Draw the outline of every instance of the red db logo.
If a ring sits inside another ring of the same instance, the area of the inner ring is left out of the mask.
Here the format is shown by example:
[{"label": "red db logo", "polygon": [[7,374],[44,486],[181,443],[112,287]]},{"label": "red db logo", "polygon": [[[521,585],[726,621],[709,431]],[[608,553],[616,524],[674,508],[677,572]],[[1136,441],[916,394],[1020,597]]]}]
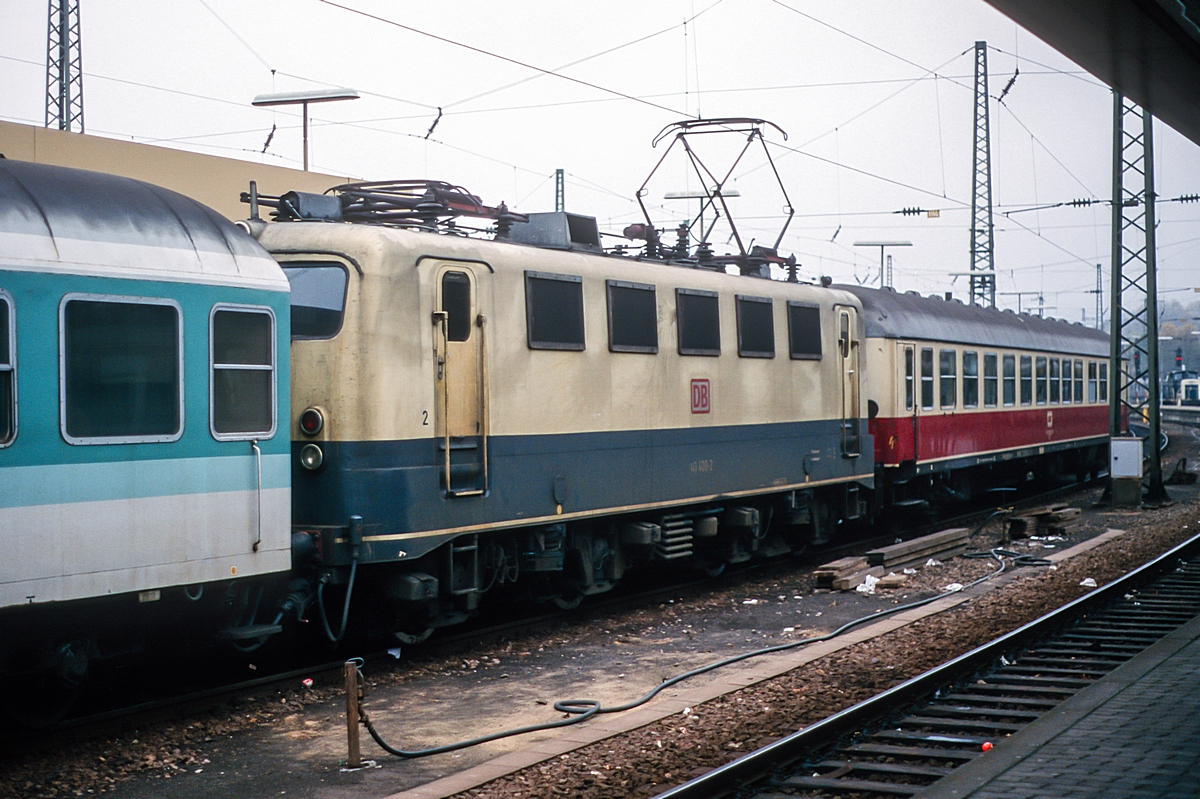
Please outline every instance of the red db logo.
[{"label": "red db logo", "polygon": [[711,406],[711,398],[710,381],[707,379],[691,379],[691,412],[694,414],[709,414]]}]

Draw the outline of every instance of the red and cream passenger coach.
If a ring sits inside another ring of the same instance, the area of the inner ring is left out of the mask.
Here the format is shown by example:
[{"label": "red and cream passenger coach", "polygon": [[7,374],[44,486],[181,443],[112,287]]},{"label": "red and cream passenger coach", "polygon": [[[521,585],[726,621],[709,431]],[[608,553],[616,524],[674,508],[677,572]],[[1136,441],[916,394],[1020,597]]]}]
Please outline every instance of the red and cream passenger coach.
[{"label": "red and cream passenger coach", "polygon": [[862,299],[864,311],[868,371],[864,383],[869,402],[869,429],[874,438],[880,506],[925,504],[928,500],[966,500],[973,487],[1068,476],[1081,477],[1104,466],[1107,454],[1109,373],[1107,333],[1077,324],[894,291],[842,286]]}]

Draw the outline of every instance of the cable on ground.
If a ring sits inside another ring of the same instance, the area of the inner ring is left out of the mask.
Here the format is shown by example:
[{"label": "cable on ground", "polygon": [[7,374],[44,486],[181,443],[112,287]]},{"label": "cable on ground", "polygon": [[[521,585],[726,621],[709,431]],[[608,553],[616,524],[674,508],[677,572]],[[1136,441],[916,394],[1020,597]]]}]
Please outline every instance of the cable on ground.
[{"label": "cable on ground", "polygon": [[[567,714],[567,718],[505,730],[440,746],[415,750],[398,749],[387,743],[372,723],[363,705],[359,704],[360,721],[380,748],[397,757],[412,759],[461,750],[499,739],[577,724],[597,715],[623,712],[644,705],[663,690],[686,680],[732,664],[771,653],[786,651],[833,639],[856,627],[876,619],[924,606],[954,593],[959,593],[1000,575],[1007,569],[1004,558],[1011,558],[1013,566],[1049,565],[1050,561],[998,548],[985,551],[965,553],[963,557],[995,559],[999,565],[994,571],[962,586],[919,600],[879,611],[851,621],[824,635],[766,647],[725,658],[668,678],[639,698],[627,703],[605,707],[596,699],[570,699],[556,701],[553,706],[556,711]],[[1011,513],[1012,508],[1000,508],[987,517],[971,536],[978,532],[992,519],[1005,513]],[[359,668],[360,685],[364,678]]]}]

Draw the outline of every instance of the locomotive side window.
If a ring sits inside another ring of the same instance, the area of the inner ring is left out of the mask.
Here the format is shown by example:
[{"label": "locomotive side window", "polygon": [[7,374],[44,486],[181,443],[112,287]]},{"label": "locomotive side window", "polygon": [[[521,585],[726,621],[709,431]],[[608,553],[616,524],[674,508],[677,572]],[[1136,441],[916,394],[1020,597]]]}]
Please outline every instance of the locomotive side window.
[{"label": "locomotive side window", "polygon": [[1014,355],[1003,355],[1003,404],[1006,406],[1011,406],[1015,404],[1016,398],[1016,361]]},{"label": "locomotive side window", "polygon": [[685,355],[699,355],[716,356],[720,354],[720,336],[718,296],[715,292],[678,288],[676,292],[679,353]]},{"label": "locomotive side window", "polygon": [[1094,361],[1088,361],[1088,384],[1087,388],[1088,394],[1088,402],[1095,403],[1098,397],[1098,364]]},{"label": "locomotive side window", "polygon": [[1028,405],[1032,403],[1033,387],[1032,360],[1031,356],[1020,356],[1020,401],[1021,405]]},{"label": "locomotive side window", "polygon": [[1082,360],[1074,360],[1074,403],[1083,403],[1084,380],[1083,365]]},{"label": "locomotive side window", "polygon": [[210,425],[213,436],[219,440],[246,440],[272,437],[276,424],[275,369],[275,327],[273,315],[269,309],[214,305],[210,318]]},{"label": "locomotive side window", "polygon": [[926,410],[934,408],[934,375],[933,348],[922,348],[920,357],[921,365],[921,407]]},{"label": "locomotive side window", "polygon": [[1047,403],[1048,393],[1048,376],[1047,357],[1040,356],[1035,359],[1035,400],[1037,405],[1043,405]]},{"label": "locomotive side window", "polygon": [[291,338],[305,340],[333,338],[339,333],[342,325],[348,275],[347,270],[340,265],[315,263],[293,263],[280,264],[291,286],[290,300]]},{"label": "locomotive side window", "polygon": [[1108,363],[1101,362],[1099,365],[1099,400],[1102,402],[1108,402]]},{"label": "locomotive side window", "polygon": [[962,359],[963,373],[963,407],[977,407],[979,399],[978,353],[969,351],[963,353]]},{"label": "locomotive side window", "polygon": [[914,351],[913,347],[906,347],[904,351],[905,361],[905,409],[909,411],[913,410],[914,398]]},{"label": "locomotive side window", "polygon": [[526,271],[525,277],[528,345],[532,349],[545,349],[581,351],[585,349],[582,278],[578,276]]},{"label": "locomotive side window", "polygon": [[952,349],[942,349],[939,354],[939,382],[940,408],[955,408],[957,397],[957,380],[956,371],[957,351]]},{"label": "locomotive side window", "polygon": [[6,292],[0,289],[0,448],[9,445],[15,437],[16,431],[15,331],[15,322],[12,299]]},{"label": "locomotive side window", "polygon": [[1051,404],[1058,404],[1060,400],[1060,360],[1052,357],[1049,361],[1049,400]]},{"label": "locomotive side window", "polygon": [[984,401],[985,407],[993,407],[997,406],[998,394],[997,355],[994,353],[985,353],[984,358]]},{"label": "locomotive side window", "polygon": [[446,333],[447,341],[464,342],[469,339],[471,332],[471,309],[472,305],[470,277],[465,272],[449,271],[442,276],[441,310],[447,313],[446,323],[447,327]]},{"label": "locomotive side window", "polygon": [[658,353],[658,342],[656,288],[652,285],[607,280],[609,349],[615,352]]},{"label": "locomotive side window", "polygon": [[172,300],[66,295],[60,306],[60,419],[64,438],[71,444],[93,444],[172,441],[181,437],[183,413],[180,306]]},{"label": "locomotive side window", "polygon": [[1072,403],[1072,360],[1064,358],[1062,361],[1062,403],[1067,404]]},{"label": "locomotive side window", "polygon": [[816,360],[822,358],[821,339],[820,312],[819,306],[813,303],[790,301],[786,304],[788,309],[789,341],[791,359],[805,359]]},{"label": "locomotive side window", "polygon": [[739,357],[771,358],[775,357],[775,347],[773,305],[771,298],[739,295],[735,296],[738,333],[738,341]]}]

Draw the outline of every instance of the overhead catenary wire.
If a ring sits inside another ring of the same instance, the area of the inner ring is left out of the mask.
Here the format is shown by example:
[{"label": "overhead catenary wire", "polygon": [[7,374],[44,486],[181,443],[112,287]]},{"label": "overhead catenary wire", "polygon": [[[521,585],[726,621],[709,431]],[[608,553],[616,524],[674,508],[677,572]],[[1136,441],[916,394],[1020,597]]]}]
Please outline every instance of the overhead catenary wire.
[{"label": "overhead catenary wire", "polygon": [[[983,552],[966,553],[966,557],[989,558],[997,561],[998,567],[990,573],[967,583],[920,600],[884,609],[848,622],[826,634],[761,648],[724,658],[665,679],[640,697],[622,704],[606,706],[596,699],[564,699],[552,703],[555,711],[567,714],[566,718],[499,731],[443,745],[421,749],[407,750],[391,745],[377,729],[363,705],[359,703],[359,719],[378,746],[386,752],[400,758],[413,759],[462,750],[500,739],[579,724],[597,715],[625,712],[645,704],[664,690],[691,678],[740,662],[772,653],[787,651],[830,640],[871,621],[928,605],[955,593],[959,593],[1000,575],[1008,569],[1007,558],[1016,566],[1049,565],[1049,560],[1028,557],[1008,550],[994,548]],[[997,516],[1011,512],[1012,508],[998,508],[968,537],[973,536]],[[360,666],[358,676],[361,685],[364,679]]]}]

